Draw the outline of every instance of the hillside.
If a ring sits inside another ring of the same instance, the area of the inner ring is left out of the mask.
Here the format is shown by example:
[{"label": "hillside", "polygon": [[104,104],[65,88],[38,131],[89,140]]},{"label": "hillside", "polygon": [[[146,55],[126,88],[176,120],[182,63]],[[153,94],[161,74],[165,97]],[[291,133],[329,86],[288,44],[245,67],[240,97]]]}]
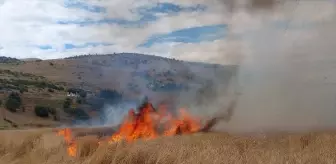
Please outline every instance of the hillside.
[{"label": "hillside", "polygon": [[[11,91],[21,92],[22,102],[21,108],[31,112],[19,112],[6,114],[8,118],[12,115],[13,120],[18,120],[15,122],[22,122],[22,119],[27,118],[34,121],[34,109],[36,105],[54,108],[58,114],[56,124],[72,123],[77,120],[93,118],[95,123],[100,120],[102,115],[106,115],[106,111],[101,111],[107,101],[111,103],[111,97],[120,96],[127,102],[137,102],[145,96],[156,102],[164,101],[177,102],[181,93],[188,96],[182,99],[186,101],[200,100],[205,95],[209,96],[215,92],[215,87],[219,83],[224,86],[228,84],[230,78],[235,74],[236,66],[225,66],[202,63],[188,62],[148,55],[128,53],[120,53],[122,54],[99,55],[90,55],[78,56],[64,59],[48,60],[28,60],[17,63],[19,64],[5,63],[0,63],[1,80],[4,92],[1,96],[4,101]],[[83,97],[68,97],[67,93],[70,89],[79,94],[86,93]],[[64,109],[64,105],[67,97],[71,99],[69,109]],[[22,125],[27,125],[32,124],[28,121],[23,121]],[[56,123],[47,123],[53,120],[51,116],[46,124],[50,124],[54,125]],[[124,107],[124,111],[128,111],[129,107]]]},{"label": "hillside", "polygon": [[169,91],[185,89],[188,87],[199,88],[209,80],[213,80],[221,75],[223,79],[228,79],[223,76],[230,76],[231,71],[235,66],[228,66],[224,67],[219,65],[215,65],[200,63],[185,62],[176,60],[154,56],[128,53],[121,53],[123,54],[101,55],[82,56],[56,60],[36,61],[28,61],[17,66],[7,65],[2,66],[2,68],[44,76],[51,80],[64,82],[90,89],[99,88],[109,88],[113,89],[117,88],[121,90],[141,93],[155,91]]},{"label": "hillside", "polygon": [[[0,115],[1,119],[0,124],[0,128],[17,127],[33,127],[54,126],[61,125],[51,118],[45,119],[40,118],[35,116],[34,111],[34,107],[37,105],[49,106],[51,108],[57,108],[61,107],[66,95],[65,86],[56,82],[50,81],[46,77],[42,76],[38,76],[33,74],[14,71],[10,70],[2,69],[0,72],[0,97],[2,104],[0,108]],[[20,98],[19,101],[9,101],[9,97],[13,94],[11,93],[18,93]]]}]

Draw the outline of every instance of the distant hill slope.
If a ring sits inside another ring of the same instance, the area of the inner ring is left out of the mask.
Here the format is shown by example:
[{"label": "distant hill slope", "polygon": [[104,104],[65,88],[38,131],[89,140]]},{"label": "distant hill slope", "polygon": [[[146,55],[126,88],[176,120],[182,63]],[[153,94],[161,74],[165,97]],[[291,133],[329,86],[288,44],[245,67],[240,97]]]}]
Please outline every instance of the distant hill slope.
[{"label": "distant hill slope", "polygon": [[19,60],[26,61],[41,61],[43,59],[35,58],[23,58],[25,59],[21,59]]},{"label": "distant hill slope", "polygon": [[21,60],[14,58],[2,56],[0,56],[0,63],[18,63],[23,62]]},{"label": "distant hill slope", "polygon": [[236,67],[232,65],[228,66],[193,62],[189,62],[149,55],[130,53],[117,53],[119,54],[97,55],[91,55],[77,56],[64,59],[36,61],[27,61],[19,65],[14,66],[10,65],[2,65],[3,69],[9,69],[39,75],[55,81],[66,82],[71,85],[79,86],[85,89],[93,90],[97,89],[106,88],[115,89],[129,95],[137,96],[141,94],[151,94],[159,92],[186,91],[194,89],[198,89],[215,82],[226,83],[235,71]]}]

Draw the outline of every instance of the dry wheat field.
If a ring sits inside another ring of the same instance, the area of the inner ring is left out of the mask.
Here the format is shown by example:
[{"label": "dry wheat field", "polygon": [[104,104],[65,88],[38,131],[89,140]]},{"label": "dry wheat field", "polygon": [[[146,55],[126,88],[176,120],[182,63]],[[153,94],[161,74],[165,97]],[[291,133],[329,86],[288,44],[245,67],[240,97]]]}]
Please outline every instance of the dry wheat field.
[{"label": "dry wheat field", "polygon": [[199,163],[212,164],[233,163],[237,164],[254,163],[274,164],[279,163],[309,163],[313,164],[336,163],[336,133],[317,133],[277,136],[262,138],[251,137],[212,132],[208,133],[197,133],[190,135],[184,135],[168,137],[162,137],[146,141],[139,141],[132,143],[127,143],[121,142],[112,144],[104,143],[97,145],[97,137],[93,136],[86,136],[78,138],[78,145],[77,157],[70,157],[66,150],[67,146],[63,137],[56,135],[54,131],[49,128],[44,130],[24,130],[2,131],[0,137],[0,163],[7,164],[75,164],[79,163],[88,164],[170,164],[195,164]]}]

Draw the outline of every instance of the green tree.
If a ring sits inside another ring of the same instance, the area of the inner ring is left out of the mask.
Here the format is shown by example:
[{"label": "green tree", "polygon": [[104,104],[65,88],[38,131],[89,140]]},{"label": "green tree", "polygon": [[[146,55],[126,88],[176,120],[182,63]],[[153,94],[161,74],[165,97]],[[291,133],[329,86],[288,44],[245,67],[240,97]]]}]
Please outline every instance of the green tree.
[{"label": "green tree", "polygon": [[69,108],[71,106],[72,100],[70,98],[66,98],[63,104],[63,108]]},{"label": "green tree", "polygon": [[44,117],[49,117],[49,108],[48,107],[40,106],[35,106],[35,110],[34,111],[36,116],[42,117],[46,118]]},{"label": "green tree", "polygon": [[77,98],[76,101],[77,104],[82,104],[82,102],[83,102],[81,98]]},{"label": "green tree", "polygon": [[15,92],[12,92],[8,97],[6,102],[5,105],[6,109],[7,109],[12,112],[16,112],[17,107],[18,108],[22,105],[22,101],[21,98],[19,94]]},{"label": "green tree", "polygon": [[25,86],[21,84],[18,86],[20,93],[28,92],[28,88]]}]

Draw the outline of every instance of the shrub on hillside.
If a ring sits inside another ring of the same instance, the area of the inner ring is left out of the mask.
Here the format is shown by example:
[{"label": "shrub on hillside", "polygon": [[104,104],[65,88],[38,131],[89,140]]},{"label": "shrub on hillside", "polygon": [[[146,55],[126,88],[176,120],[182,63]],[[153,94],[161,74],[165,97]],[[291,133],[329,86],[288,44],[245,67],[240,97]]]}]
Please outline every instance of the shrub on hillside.
[{"label": "shrub on hillside", "polygon": [[16,109],[19,108],[20,104],[17,100],[13,99],[8,99],[6,102],[5,106],[7,107],[5,108],[12,112],[16,112]]},{"label": "shrub on hillside", "polygon": [[34,111],[36,116],[43,117],[44,118],[49,117],[49,107],[39,106],[35,106],[35,107]]},{"label": "shrub on hillside", "polygon": [[66,109],[66,108],[70,108],[72,101],[70,98],[66,98],[63,104],[63,108]]},{"label": "shrub on hillside", "polygon": [[8,97],[6,102],[5,105],[6,109],[7,109],[12,112],[16,112],[16,109],[20,107],[22,103],[22,102],[21,98],[19,94],[15,92],[12,92]]},{"label": "shrub on hillside", "polygon": [[28,88],[27,87],[23,85],[20,85],[18,86],[20,93],[28,92]]},{"label": "shrub on hillside", "polygon": [[81,98],[77,98],[76,101],[77,104],[82,104],[83,102],[83,100]]}]

